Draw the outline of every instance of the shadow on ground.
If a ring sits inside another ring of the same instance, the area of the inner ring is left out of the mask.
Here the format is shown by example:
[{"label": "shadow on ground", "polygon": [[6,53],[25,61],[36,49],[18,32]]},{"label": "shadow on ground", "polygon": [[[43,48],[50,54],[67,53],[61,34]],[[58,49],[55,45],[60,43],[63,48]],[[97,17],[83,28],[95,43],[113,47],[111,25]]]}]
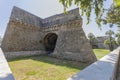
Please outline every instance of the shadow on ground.
[{"label": "shadow on ground", "polygon": [[8,74],[2,77],[0,77],[0,80],[15,80],[12,74]]},{"label": "shadow on ground", "polygon": [[45,55],[40,55],[42,56],[32,56],[19,58],[9,59],[8,62],[14,61],[25,60],[30,59],[42,62],[51,64],[59,66],[64,66],[69,68],[73,68],[81,70],[87,66],[89,66],[85,63],[79,62],[66,60],[55,58]]}]

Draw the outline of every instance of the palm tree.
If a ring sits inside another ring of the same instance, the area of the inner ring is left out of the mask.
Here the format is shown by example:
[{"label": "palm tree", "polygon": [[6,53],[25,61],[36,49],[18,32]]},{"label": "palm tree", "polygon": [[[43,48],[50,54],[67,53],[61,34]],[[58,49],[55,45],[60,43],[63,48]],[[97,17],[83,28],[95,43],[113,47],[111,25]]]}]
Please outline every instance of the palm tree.
[{"label": "palm tree", "polygon": [[120,47],[120,33],[118,33],[116,34],[117,40],[117,45],[119,45]]},{"label": "palm tree", "polygon": [[114,32],[111,30],[109,30],[105,33],[108,37],[109,38],[105,40],[104,44],[108,45],[111,52],[112,50],[113,52],[114,46],[115,42],[116,43],[114,39],[113,40],[112,35],[114,35]]},{"label": "palm tree", "polygon": [[[110,40],[111,39],[106,39],[104,42],[104,44],[108,46],[110,51],[113,51],[114,47],[113,49],[113,44],[116,44],[116,41],[114,39]],[[111,44],[112,44],[112,45],[111,46]]]},{"label": "palm tree", "polygon": [[[91,46],[92,45],[93,45],[93,40],[94,42],[95,37],[93,33],[89,33],[88,36]],[[92,46],[92,47],[93,47],[93,46]]]},{"label": "palm tree", "polygon": [[109,37],[113,37],[111,36],[115,34],[112,30],[108,30],[105,34],[109,36]]},{"label": "palm tree", "polygon": [[2,40],[1,35],[0,38],[0,45],[1,47]]}]

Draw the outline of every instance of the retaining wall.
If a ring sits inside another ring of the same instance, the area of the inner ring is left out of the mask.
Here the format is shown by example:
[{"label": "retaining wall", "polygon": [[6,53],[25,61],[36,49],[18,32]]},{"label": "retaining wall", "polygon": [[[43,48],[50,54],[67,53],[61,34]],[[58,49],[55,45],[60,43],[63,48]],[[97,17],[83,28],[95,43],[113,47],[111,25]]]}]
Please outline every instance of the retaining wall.
[{"label": "retaining wall", "polygon": [[35,56],[44,55],[46,53],[42,51],[19,51],[17,52],[6,52],[4,53],[6,58],[9,59],[19,58],[24,57],[31,56]]}]

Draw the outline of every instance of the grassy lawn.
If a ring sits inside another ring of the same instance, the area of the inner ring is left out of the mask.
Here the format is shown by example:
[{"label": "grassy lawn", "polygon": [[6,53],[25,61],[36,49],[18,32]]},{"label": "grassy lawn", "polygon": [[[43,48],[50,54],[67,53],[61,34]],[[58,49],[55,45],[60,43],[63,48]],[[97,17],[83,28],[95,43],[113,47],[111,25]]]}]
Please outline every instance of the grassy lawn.
[{"label": "grassy lawn", "polygon": [[13,73],[14,77],[15,75],[15,80],[65,80],[69,77],[78,72],[84,68],[85,68],[86,65],[82,63],[75,62],[63,60],[60,60],[58,59],[45,56],[36,56],[34,57],[29,57],[20,59],[16,59],[12,61],[9,61],[9,64]]},{"label": "grassy lawn", "polygon": [[[47,56],[36,56],[32,57],[28,57],[19,59],[15,59],[11,61],[8,61],[10,66],[15,78],[15,80],[65,80],[69,77],[73,75],[78,72],[84,68],[85,68],[86,65],[85,64],[71,61],[63,60],[58,59],[49,57]],[[99,59],[109,53],[109,50],[101,49],[95,49],[93,50],[98,59]]]},{"label": "grassy lawn", "polygon": [[99,59],[106,55],[110,53],[110,51],[106,49],[93,49],[94,52],[97,58],[98,59]]}]

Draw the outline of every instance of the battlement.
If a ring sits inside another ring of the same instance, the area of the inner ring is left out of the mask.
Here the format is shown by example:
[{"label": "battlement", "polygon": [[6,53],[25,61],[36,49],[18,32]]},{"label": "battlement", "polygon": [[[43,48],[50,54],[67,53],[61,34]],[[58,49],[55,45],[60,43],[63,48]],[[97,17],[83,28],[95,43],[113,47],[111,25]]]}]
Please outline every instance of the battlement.
[{"label": "battlement", "polygon": [[12,13],[10,19],[10,20],[15,21],[17,21],[32,25],[41,27],[42,28],[50,27],[58,25],[65,25],[63,24],[68,23],[75,20],[80,20],[79,24],[80,22],[81,24],[82,19],[79,14],[79,8],[78,8],[68,11],[68,13],[66,14],[63,13],[54,15],[47,18],[43,19],[28,12],[24,10],[17,7],[14,7],[12,11]]}]

